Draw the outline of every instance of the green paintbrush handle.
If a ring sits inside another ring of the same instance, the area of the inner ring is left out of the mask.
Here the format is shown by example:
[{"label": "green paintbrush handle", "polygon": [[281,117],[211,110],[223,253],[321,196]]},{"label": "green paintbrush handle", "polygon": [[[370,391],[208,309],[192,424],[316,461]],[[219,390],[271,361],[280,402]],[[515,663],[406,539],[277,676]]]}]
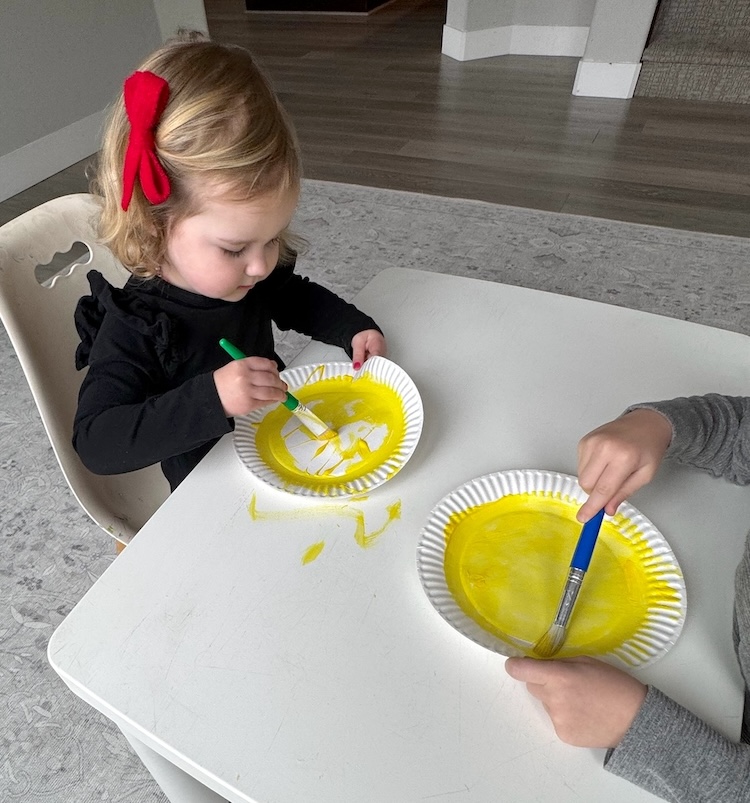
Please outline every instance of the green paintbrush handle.
[{"label": "green paintbrush handle", "polygon": [[234,359],[237,360],[245,359],[246,355],[239,349],[227,340],[223,338],[219,341],[220,346]]}]

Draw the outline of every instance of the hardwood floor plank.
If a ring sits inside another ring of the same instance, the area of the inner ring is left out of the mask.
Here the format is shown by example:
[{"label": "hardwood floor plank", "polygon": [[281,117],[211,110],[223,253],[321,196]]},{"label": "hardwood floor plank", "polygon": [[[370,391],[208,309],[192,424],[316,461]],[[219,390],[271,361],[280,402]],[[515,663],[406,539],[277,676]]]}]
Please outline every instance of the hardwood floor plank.
[{"label": "hardwood floor plank", "polygon": [[[368,186],[461,198],[465,198],[496,203],[497,185],[491,181],[482,185],[470,176],[467,180],[456,178],[447,178],[417,171],[405,172],[399,170],[397,165],[391,162],[384,168],[371,165],[367,167],[357,167],[356,174],[365,178],[364,182],[352,181],[352,169],[343,160],[333,163],[327,159],[321,160],[314,156],[306,161],[305,175],[309,178],[347,183],[362,183]],[[569,194],[565,192],[556,192],[509,186],[503,188],[503,204],[552,211],[561,211]]]},{"label": "hardwood floor plank", "polygon": [[89,182],[87,175],[87,170],[93,161],[91,157],[77,163],[24,191],[0,203],[0,226],[23,213],[49,200],[63,195],[81,192],[88,192]]},{"label": "hardwood floor plank", "polygon": [[747,237],[750,233],[748,226],[750,211],[716,210],[682,204],[674,204],[644,201],[634,205],[625,198],[620,198],[610,195],[605,198],[571,194],[559,211],[567,213],[592,216],[658,226],[734,236]]}]

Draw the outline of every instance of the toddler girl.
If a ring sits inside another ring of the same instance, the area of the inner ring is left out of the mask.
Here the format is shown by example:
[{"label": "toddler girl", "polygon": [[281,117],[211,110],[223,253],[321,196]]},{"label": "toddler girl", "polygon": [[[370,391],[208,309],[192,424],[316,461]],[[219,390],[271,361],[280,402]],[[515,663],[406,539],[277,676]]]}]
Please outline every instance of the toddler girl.
[{"label": "toddler girl", "polygon": [[[287,231],[301,190],[298,146],[283,108],[249,53],[242,48],[214,43],[192,33],[160,47],[125,82],[123,96],[115,103],[105,134],[94,191],[102,201],[100,237],[133,275],[122,289],[112,288],[96,270],[89,273],[91,295],[80,300],[74,317],[81,339],[76,355],[77,368],[89,367],[80,390],[72,443],[84,464],[96,474],[122,473],[159,462],[173,490],[221,437],[233,429],[233,417],[285,399],[286,386],[278,374],[283,364],[275,352],[271,322],[348,350],[356,368],[370,355],[385,355],[385,339],[373,320],[326,289],[296,274],[292,235]],[[237,345],[249,358],[232,362],[219,345],[222,336]]]}]

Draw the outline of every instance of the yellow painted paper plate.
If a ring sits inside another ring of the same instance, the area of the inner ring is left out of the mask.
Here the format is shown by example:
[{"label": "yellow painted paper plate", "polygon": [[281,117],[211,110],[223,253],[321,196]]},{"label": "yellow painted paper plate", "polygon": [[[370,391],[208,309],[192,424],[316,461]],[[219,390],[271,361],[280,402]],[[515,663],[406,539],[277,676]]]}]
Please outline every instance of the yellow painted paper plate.
[{"label": "yellow painted paper plate", "polygon": [[412,380],[400,366],[382,357],[370,357],[356,377],[349,361],[293,367],[280,373],[295,397],[338,433],[336,438],[328,441],[315,439],[283,405],[262,409],[236,420],[234,440],[239,458],[257,478],[281,490],[304,496],[343,497],[364,493],[386,482],[404,466],[416,448],[423,426],[423,407],[420,395]]},{"label": "yellow painted paper plate", "polygon": [[[466,637],[503,655],[534,655],[531,648],[552,623],[568,571],[569,565],[581,528],[574,515],[587,496],[573,476],[542,470],[515,470],[494,473],[472,480],[450,493],[434,508],[420,536],[417,559],[419,575],[426,594],[441,616]],[[568,627],[566,642],[556,657],[590,655],[628,669],[649,665],[670,650],[682,630],[687,607],[683,574],[666,540],[650,521],[629,504],[623,503],[615,516],[605,518]]]}]

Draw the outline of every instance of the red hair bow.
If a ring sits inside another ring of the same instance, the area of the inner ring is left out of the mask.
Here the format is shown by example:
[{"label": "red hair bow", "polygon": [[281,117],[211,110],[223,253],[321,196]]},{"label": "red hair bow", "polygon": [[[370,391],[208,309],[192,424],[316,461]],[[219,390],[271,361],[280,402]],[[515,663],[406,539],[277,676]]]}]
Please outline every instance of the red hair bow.
[{"label": "red hair bow", "polygon": [[124,160],[122,206],[123,210],[127,210],[132,197],[136,176],[138,177],[145,197],[152,204],[162,203],[169,197],[170,191],[169,179],[155,152],[154,129],[167,104],[169,96],[169,86],[166,80],[148,71],[136,71],[125,80],[124,87],[124,100],[126,113],[130,124],[130,132]]}]

